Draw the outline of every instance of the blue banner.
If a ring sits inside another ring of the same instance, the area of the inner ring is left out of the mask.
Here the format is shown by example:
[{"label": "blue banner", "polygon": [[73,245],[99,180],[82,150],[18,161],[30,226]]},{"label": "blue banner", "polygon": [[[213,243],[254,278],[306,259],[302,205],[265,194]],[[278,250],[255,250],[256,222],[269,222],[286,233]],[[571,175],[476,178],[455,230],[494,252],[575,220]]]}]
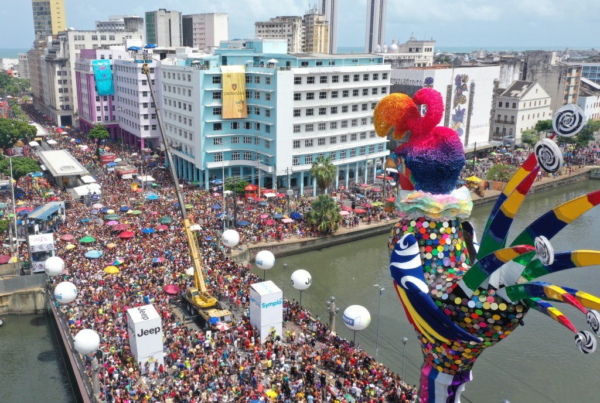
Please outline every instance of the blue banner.
[{"label": "blue banner", "polygon": [[97,92],[98,96],[114,95],[114,88],[111,67],[110,60],[94,60],[92,64],[93,64],[93,68],[95,77]]}]

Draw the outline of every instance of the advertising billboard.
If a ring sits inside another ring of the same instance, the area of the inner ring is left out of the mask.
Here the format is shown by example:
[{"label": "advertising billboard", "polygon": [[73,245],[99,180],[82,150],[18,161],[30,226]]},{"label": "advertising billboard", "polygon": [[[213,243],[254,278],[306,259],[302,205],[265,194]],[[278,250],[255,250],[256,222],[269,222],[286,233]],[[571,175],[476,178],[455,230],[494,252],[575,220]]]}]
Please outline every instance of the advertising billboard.
[{"label": "advertising billboard", "polygon": [[29,253],[31,261],[32,273],[44,272],[45,264],[46,259],[54,255],[55,244],[54,243],[54,233],[45,233],[43,234],[38,234],[29,236],[28,241],[29,249]]},{"label": "advertising billboard", "polygon": [[100,96],[114,95],[114,87],[110,60],[94,60],[92,63],[96,84],[97,94]]},{"label": "advertising billboard", "polygon": [[265,282],[257,283],[250,285],[250,323],[258,328],[262,344],[266,341],[268,334],[274,329],[278,335],[282,335],[283,311],[283,297],[281,289],[270,280]]},{"label": "advertising billboard", "polygon": [[221,66],[222,78],[222,84],[223,88],[222,95],[222,119],[236,119],[247,118],[246,90],[245,87],[245,66]]},{"label": "advertising billboard", "polygon": [[154,371],[155,367],[154,363],[164,364],[163,347],[163,334],[161,318],[152,304],[139,307],[133,308],[127,310],[127,315],[128,331],[131,351],[137,362],[142,364],[140,368],[145,374],[144,364],[149,361],[150,363],[149,368],[150,372]]}]

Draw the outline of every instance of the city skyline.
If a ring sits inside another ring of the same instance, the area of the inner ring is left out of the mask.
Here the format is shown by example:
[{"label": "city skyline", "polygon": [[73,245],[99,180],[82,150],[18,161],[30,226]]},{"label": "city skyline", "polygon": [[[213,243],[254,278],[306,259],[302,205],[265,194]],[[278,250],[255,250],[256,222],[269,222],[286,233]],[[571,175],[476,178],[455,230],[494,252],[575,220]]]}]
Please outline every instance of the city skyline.
[{"label": "city skyline", "polygon": [[[421,39],[432,37],[438,41],[438,46],[513,46],[599,47],[595,40],[600,34],[600,29],[593,19],[600,10],[600,3],[589,0],[583,0],[565,7],[559,0],[527,1],[508,0],[502,4],[472,0],[449,4],[441,0],[423,0],[418,3],[406,0],[389,0],[387,9],[386,38],[388,44],[394,38],[401,42],[412,34]],[[254,22],[281,15],[302,15],[316,1],[296,0],[283,0],[273,3],[257,0],[238,1],[224,0],[218,5],[200,5],[182,0],[169,0],[145,2],[137,1],[125,3],[115,0],[105,0],[102,9],[86,3],[65,0],[67,26],[79,29],[93,29],[95,20],[106,19],[109,15],[126,14],[136,14],[143,17],[145,12],[163,8],[180,11],[184,14],[219,12],[228,13],[230,17],[229,38],[254,38]],[[0,12],[3,23],[0,27],[0,48],[30,48],[34,38],[31,0],[13,3],[10,9],[4,8]],[[364,46],[364,34],[366,27],[366,0],[347,0],[340,4],[338,21],[338,47]],[[562,27],[569,24],[569,29],[551,29],[552,26]],[[23,18],[13,18],[19,14]]]}]

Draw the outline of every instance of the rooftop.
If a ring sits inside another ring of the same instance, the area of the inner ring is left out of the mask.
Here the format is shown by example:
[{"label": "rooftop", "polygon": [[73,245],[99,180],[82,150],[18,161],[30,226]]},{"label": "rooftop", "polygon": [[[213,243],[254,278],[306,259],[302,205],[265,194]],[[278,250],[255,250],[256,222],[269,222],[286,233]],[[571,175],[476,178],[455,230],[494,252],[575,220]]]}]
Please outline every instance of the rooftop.
[{"label": "rooftop", "polygon": [[53,150],[51,151],[41,151],[39,154],[41,161],[47,168],[54,177],[59,177],[83,175],[89,175],[89,173],[67,150]]},{"label": "rooftop", "polygon": [[505,90],[504,90],[500,96],[507,97],[522,98],[534,85],[536,81],[526,81],[516,80]]}]

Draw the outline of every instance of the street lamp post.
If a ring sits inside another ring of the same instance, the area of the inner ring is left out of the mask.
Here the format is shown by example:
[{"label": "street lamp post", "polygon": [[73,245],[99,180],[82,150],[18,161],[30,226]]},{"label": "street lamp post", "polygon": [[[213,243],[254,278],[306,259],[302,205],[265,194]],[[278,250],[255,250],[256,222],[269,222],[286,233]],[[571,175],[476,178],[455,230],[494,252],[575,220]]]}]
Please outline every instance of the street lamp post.
[{"label": "street lamp post", "polygon": [[12,247],[14,252],[13,255],[13,261],[16,261],[18,254],[18,232],[17,223],[16,206],[14,188],[14,184],[12,162],[12,157],[13,156],[9,157],[10,167],[10,176],[11,188],[12,206],[13,210],[14,230],[14,244],[10,246]]},{"label": "street lamp post", "polygon": [[375,358],[377,361],[378,357],[378,349],[380,330],[380,319],[381,301],[381,297],[383,293],[384,290],[385,289],[377,284],[373,285],[379,289],[379,297],[378,318],[377,330],[376,343],[376,351]]},{"label": "street lamp post", "polygon": [[284,274],[283,272],[284,277],[283,286],[283,296],[285,299],[285,283],[286,283],[285,279],[286,275],[286,271],[288,264],[286,263],[283,264],[283,268]]},{"label": "street lamp post", "polygon": [[408,338],[407,337],[403,337],[402,339],[403,347],[403,352],[402,371],[402,381],[405,382],[404,376],[405,362],[405,353],[406,343],[408,342]]},{"label": "street lamp post", "polygon": [[335,296],[331,296],[329,300],[326,303],[328,307],[329,319],[329,326],[332,333],[336,333],[336,316],[340,309],[336,307],[335,300]]}]

